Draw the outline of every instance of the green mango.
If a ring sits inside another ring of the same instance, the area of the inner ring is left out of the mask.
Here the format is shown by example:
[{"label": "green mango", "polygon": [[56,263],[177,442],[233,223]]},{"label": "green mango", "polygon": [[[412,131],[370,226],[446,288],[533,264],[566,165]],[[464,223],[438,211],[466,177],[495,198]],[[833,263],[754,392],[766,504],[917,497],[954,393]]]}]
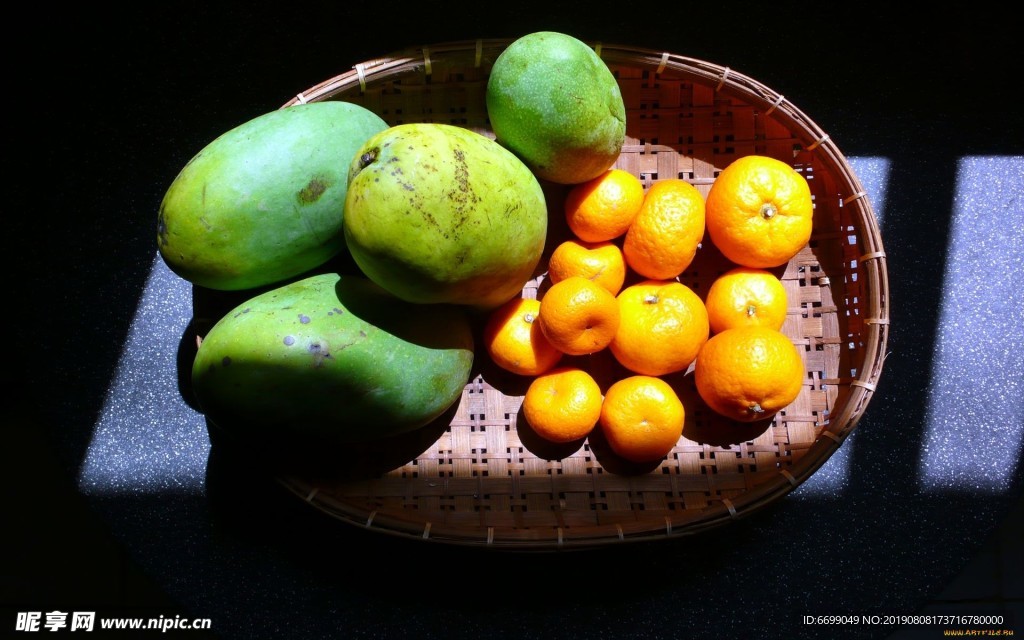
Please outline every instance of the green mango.
[{"label": "green mango", "polygon": [[518,295],[537,269],[545,245],[548,215],[544,192],[536,177],[517,157],[491,139],[469,129],[438,123],[411,123],[392,127],[369,138],[352,160],[343,224],[344,237],[354,263],[371,279],[400,298],[414,303],[445,303],[465,305],[477,309],[492,309]]},{"label": "green mango", "polygon": [[486,89],[486,109],[497,141],[511,150],[542,179],[561,184],[578,184],[596,177],[608,169],[617,161],[625,140],[626,120],[625,105],[616,79],[609,68],[593,49],[578,39],[563,33],[544,31],[526,35],[512,42],[496,59],[490,72]]},{"label": "green mango", "polygon": [[474,359],[474,338],[466,309],[449,305],[415,305],[399,300],[364,277],[323,272],[274,288],[245,301],[219,319],[201,340],[190,371],[194,397],[209,423],[238,442],[295,448],[305,444],[323,446],[372,441],[414,431],[436,419],[458,401],[469,378]]},{"label": "green mango", "polygon": [[365,140],[388,126],[378,115],[356,104],[334,101],[293,105],[256,117],[220,135],[193,157],[174,179],[165,194],[158,213],[157,243],[160,255],[173,272],[195,284],[217,290],[245,290],[278,283],[311,271],[345,250],[341,227],[347,190],[347,171],[352,157]]}]

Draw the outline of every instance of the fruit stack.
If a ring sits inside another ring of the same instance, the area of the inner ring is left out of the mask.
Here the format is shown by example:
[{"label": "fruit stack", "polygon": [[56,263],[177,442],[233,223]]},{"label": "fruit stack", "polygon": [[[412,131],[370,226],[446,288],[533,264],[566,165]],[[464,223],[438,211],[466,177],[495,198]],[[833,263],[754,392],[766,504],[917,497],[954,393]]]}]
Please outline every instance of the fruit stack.
[{"label": "fruit stack", "polygon": [[[662,179],[646,189],[635,175],[614,167],[570,189],[564,204],[565,221],[573,236],[555,247],[548,262],[547,288],[538,289],[538,300],[515,299],[491,314],[484,336],[489,355],[502,369],[534,378],[523,398],[524,417],[538,435],[553,442],[564,443],[585,439],[597,426],[615,454],[630,462],[642,463],[660,460],[678,443],[687,413],[675,384],[691,368],[699,398],[722,417],[740,423],[767,421],[796,398],[805,382],[804,364],[799,351],[782,330],[788,307],[786,290],[773,269],[785,265],[809,241],[814,206],[804,177],[780,161],[763,156],[745,156],[726,167],[712,185],[706,202],[694,185],[679,179]],[[681,281],[706,236],[734,265],[715,279],[703,299]],[[588,370],[588,360],[572,357],[597,355],[607,349],[622,372],[603,387]]]},{"label": "fruit stack", "polygon": [[[364,107],[341,101],[301,103],[268,113],[221,135],[198,153],[172,182],[159,211],[157,242],[161,257],[172,270],[201,289],[236,293],[244,300],[221,317],[202,338],[191,370],[194,395],[208,421],[233,437],[271,451],[287,447],[334,448],[413,432],[441,418],[455,405],[483,353],[502,369],[531,381],[522,401],[527,427],[552,442],[582,441],[598,427],[618,456],[637,462],[661,459],[681,437],[686,410],[669,377],[691,369],[702,400],[715,411],[740,423],[767,419],[792,401],[804,382],[801,355],[780,330],[786,311],[785,291],[772,269],[785,263],[808,242],[813,207],[807,183],[792,167],[767,157],[747,156],[722,170],[705,199],[688,181],[668,178],[645,187],[638,177],[614,167],[624,143],[627,117],[616,79],[593,49],[567,34],[539,31],[514,41],[493,61],[485,101],[493,138],[457,126],[430,123],[388,124]],[[679,280],[707,239],[735,264],[702,299]],[[607,352],[627,374],[598,382],[579,359]],[[562,216],[572,235],[545,258],[545,246],[552,238],[552,212]],[[535,297],[525,296],[524,286],[539,274],[545,282]],[[549,184],[566,188],[565,202],[551,202]],[[339,258],[352,261],[351,273],[333,269]]]}]

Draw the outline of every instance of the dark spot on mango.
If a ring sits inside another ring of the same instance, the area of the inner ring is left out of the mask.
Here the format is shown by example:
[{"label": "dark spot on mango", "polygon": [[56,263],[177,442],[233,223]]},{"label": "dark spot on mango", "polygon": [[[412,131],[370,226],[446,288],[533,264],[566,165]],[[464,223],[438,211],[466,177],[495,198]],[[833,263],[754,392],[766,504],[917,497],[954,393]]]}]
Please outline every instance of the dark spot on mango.
[{"label": "dark spot on mango", "polygon": [[310,318],[304,314],[299,314],[298,318],[299,318],[300,323],[304,324],[308,324],[310,322]]},{"label": "dark spot on mango", "polygon": [[359,160],[359,168],[361,169],[373,163],[378,157],[380,152],[379,148],[374,147],[362,154]]},{"label": "dark spot on mango", "polygon": [[286,346],[291,346],[295,343],[295,339],[293,336],[289,335],[284,337],[283,342]]},{"label": "dark spot on mango", "polygon": [[163,204],[162,203],[158,212],[157,229],[158,244],[162,246],[167,244],[167,237],[168,233],[165,218],[165,213]]},{"label": "dark spot on mango", "polygon": [[327,189],[331,183],[322,176],[318,176],[311,179],[307,185],[303,189],[298,192],[297,197],[298,201],[302,204],[311,204],[317,201]]},{"label": "dark spot on mango", "polygon": [[230,357],[225,355],[222,359],[222,365],[225,367],[229,366],[232,362]]},{"label": "dark spot on mango", "polygon": [[307,349],[309,353],[314,359],[314,366],[321,367],[326,359],[330,359],[332,357],[330,352],[319,343],[311,343]]}]

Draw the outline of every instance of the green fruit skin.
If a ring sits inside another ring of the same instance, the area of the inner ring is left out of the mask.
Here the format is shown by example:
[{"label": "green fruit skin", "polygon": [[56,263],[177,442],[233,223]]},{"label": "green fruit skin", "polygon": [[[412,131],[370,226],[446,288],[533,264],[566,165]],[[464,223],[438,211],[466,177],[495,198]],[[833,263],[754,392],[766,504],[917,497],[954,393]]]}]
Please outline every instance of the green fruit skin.
[{"label": "green fruit skin", "polygon": [[596,177],[611,167],[618,158],[625,140],[626,114],[621,91],[613,74],[592,48],[574,37],[556,32],[535,32],[513,41],[496,59],[491,70],[486,90],[486,109],[497,140],[516,154],[542,179],[561,184],[577,184]]},{"label": "green fruit skin", "polygon": [[220,135],[193,157],[173,180],[162,201],[158,216],[157,242],[160,255],[173,272],[195,284],[216,290],[244,290],[277,283],[319,267],[345,249],[341,229],[347,185],[347,170],[352,157],[365,140],[388,126],[375,113],[352,103],[327,101],[290,106],[262,115]]},{"label": "green fruit skin", "polygon": [[323,273],[297,280],[252,297],[221,318],[202,339],[191,371],[194,396],[208,421],[240,442],[288,446],[312,443],[335,445],[371,441],[412,431],[431,422],[458,401],[469,379],[474,357],[474,338],[466,309],[448,305],[412,305],[396,298],[362,276]]},{"label": "green fruit skin", "polygon": [[533,277],[545,246],[548,213],[544,193],[536,177],[517,157],[485,135],[456,126],[432,123],[412,123],[395,126],[368,139],[351,165],[343,228],[349,250],[356,265],[371,279],[404,300],[417,303],[445,303],[465,305],[477,309],[493,309],[521,292],[524,285]]}]

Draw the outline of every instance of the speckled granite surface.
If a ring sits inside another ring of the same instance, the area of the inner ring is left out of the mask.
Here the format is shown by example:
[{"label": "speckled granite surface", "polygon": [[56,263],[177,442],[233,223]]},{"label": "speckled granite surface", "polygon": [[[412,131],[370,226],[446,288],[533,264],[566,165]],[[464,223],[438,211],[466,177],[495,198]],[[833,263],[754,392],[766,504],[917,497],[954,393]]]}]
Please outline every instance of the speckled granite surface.
[{"label": "speckled granite surface", "polygon": [[[16,367],[9,372],[15,429],[37,429],[45,443],[6,451],[19,561],[5,591],[4,612],[59,607],[142,607],[125,586],[126,561],[163,595],[157,613],[209,617],[222,638],[535,638],[887,638],[899,629],[884,624],[807,625],[804,616],[913,614],[924,609],[977,552],[1021,494],[1024,444],[1024,294],[1018,282],[1024,271],[1024,141],[1001,79],[1010,63],[997,38],[999,22],[962,25],[943,50],[944,70],[929,65],[935,50],[910,46],[881,6],[874,39],[894,46],[866,52],[849,39],[821,38],[860,16],[837,8],[789,21],[754,11],[735,38],[675,28],[672,19],[589,26],[567,7],[548,14],[549,21],[500,7],[491,26],[419,9],[403,32],[365,28],[340,40],[331,26],[359,16],[367,26],[366,2],[347,7],[311,6],[306,18],[253,11],[243,17],[207,8],[196,13],[129,15],[136,27],[85,40],[68,28],[60,68],[41,66],[46,76],[63,76],[64,97],[78,101],[74,119],[59,99],[18,107],[23,118],[47,123],[47,144],[26,145],[22,166],[30,168],[13,204],[17,239],[30,238],[11,290],[19,301]],[[211,448],[201,416],[178,391],[192,292],[154,257],[153,226],[161,193],[192,152],[227,127],[280,104],[293,94],[360,61],[412,43],[512,35],[544,28],[691,55],[741,70],[784,94],[822,125],[851,160],[879,216],[890,272],[892,328],[882,381],[856,431],[820,472],[772,508],[711,534],[687,540],[579,553],[509,556],[396,540],[331,522]],[[84,565],[73,539],[95,528],[114,542],[95,551],[104,561]],[[755,37],[779,22],[805,37],[799,43]],[[103,596],[87,597],[89,583],[114,585]],[[719,14],[705,7],[699,17],[708,22]],[[680,8],[676,21],[697,18]]]}]

